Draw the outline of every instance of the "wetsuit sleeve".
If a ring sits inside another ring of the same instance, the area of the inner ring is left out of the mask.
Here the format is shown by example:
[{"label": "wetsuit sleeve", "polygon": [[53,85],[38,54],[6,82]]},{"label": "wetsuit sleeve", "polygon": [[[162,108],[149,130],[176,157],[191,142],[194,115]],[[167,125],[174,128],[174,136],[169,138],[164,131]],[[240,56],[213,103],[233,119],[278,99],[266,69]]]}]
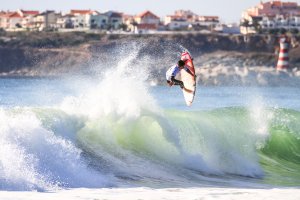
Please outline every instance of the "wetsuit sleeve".
[{"label": "wetsuit sleeve", "polygon": [[172,76],[174,76],[175,77],[179,72],[180,71],[178,67],[175,67],[171,75]]}]

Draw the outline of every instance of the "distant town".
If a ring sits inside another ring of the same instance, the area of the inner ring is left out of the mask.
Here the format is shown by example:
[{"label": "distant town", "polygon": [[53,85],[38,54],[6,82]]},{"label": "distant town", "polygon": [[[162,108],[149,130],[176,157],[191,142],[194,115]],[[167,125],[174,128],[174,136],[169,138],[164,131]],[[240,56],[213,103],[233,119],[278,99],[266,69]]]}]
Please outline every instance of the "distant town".
[{"label": "distant town", "polygon": [[19,9],[15,11],[0,11],[0,30],[5,31],[48,31],[69,32],[76,31],[93,32],[116,33],[141,34],[148,33],[156,33],[180,31],[194,31],[208,33],[214,32],[234,34],[276,33],[283,29],[292,33],[299,33],[300,27],[300,7],[297,2],[267,1],[265,2],[261,1],[258,4],[241,12],[241,18],[239,23],[227,24],[221,23],[219,16],[201,16],[189,10],[178,10],[171,14],[166,16],[162,19],[150,10],[147,10],[136,15],[131,15],[116,11],[109,11],[102,13],[95,10],[77,10],[73,9],[66,13],[57,12],[53,10],[47,10],[43,12],[32,10],[25,10]]}]

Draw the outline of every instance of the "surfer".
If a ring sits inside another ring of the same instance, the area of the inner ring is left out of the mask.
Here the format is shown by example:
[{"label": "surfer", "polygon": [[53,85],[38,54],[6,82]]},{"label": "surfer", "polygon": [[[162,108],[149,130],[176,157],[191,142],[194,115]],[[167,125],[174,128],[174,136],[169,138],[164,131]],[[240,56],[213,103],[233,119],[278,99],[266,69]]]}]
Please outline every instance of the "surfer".
[{"label": "surfer", "polygon": [[179,85],[183,90],[184,86],[184,85],[182,81],[175,79],[175,77],[180,71],[180,70],[184,69],[190,74],[193,76],[194,76],[191,72],[186,66],[185,68],[185,62],[183,60],[179,60],[176,65],[175,65],[171,67],[167,70],[166,75],[167,82],[169,86],[175,85]]}]

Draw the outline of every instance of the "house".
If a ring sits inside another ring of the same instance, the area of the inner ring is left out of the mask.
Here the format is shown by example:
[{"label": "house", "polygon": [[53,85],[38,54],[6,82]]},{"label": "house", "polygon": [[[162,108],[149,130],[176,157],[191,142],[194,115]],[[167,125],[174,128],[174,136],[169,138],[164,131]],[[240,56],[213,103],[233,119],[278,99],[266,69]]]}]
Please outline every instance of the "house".
[{"label": "house", "polygon": [[257,5],[246,10],[242,12],[241,25],[241,33],[245,34],[250,33],[256,33],[257,26],[263,29],[273,29],[284,28],[288,29],[293,28],[300,29],[300,27],[297,22],[298,16],[300,16],[300,8],[297,2],[286,2],[278,1],[270,0],[272,1],[264,2],[262,1]]},{"label": "house", "polygon": [[147,10],[135,16],[134,17],[134,24],[136,28],[135,31],[135,33],[148,33],[156,31],[158,29],[160,22],[160,18],[156,15],[152,13],[153,12]]},{"label": "house", "polygon": [[104,15],[106,15],[108,18],[107,28],[110,29],[120,29],[120,28],[123,23],[123,21],[122,14],[118,12],[112,11],[107,11],[109,12],[105,12]]},{"label": "house", "polygon": [[252,16],[272,15],[282,14],[287,15],[285,14],[292,15],[298,15],[300,10],[300,9],[297,3],[295,2],[288,2],[276,1],[270,0],[272,1],[264,2],[262,1],[257,5],[244,11],[243,10],[242,17],[243,19],[250,20]]},{"label": "house", "polygon": [[62,15],[60,14],[56,14],[55,11],[52,10],[48,10],[39,14],[34,17],[33,21],[35,28],[41,31],[42,30],[52,28],[57,28],[57,19]]},{"label": "house", "polygon": [[2,11],[0,13],[0,28],[6,29],[9,28],[10,24],[9,26],[9,16],[13,14],[15,12],[6,11],[8,12]]},{"label": "house", "polygon": [[221,33],[230,34],[240,34],[240,30],[239,25],[234,23],[232,24],[220,24],[220,23],[215,26],[217,27],[214,27],[214,31]]},{"label": "house", "polygon": [[136,26],[135,33],[141,34],[152,33],[156,32],[158,27],[159,26],[157,26],[154,24],[137,24]]},{"label": "house", "polygon": [[209,27],[215,27],[218,23],[219,25],[219,17],[217,16],[200,16],[199,15],[197,23],[198,21],[199,25]]},{"label": "house", "polygon": [[203,29],[211,31],[219,24],[219,17],[217,16],[195,16],[192,22],[191,23],[191,27],[195,30],[203,30]]},{"label": "house", "polygon": [[57,26],[58,28],[69,29],[73,29],[74,27],[75,16],[72,14],[65,14],[67,15],[63,15],[57,18]]},{"label": "house", "polygon": [[186,19],[175,16],[167,16],[165,21],[165,25],[166,25],[168,30],[178,30],[187,29],[191,23],[186,20]]},{"label": "house", "polygon": [[34,27],[34,17],[39,14],[39,11],[29,10],[22,10],[20,9],[16,11],[23,17],[22,24],[21,24],[23,28],[28,30],[29,29],[35,28]]},{"label": "house", "polygon": [[153,25],[158,26],[160,22],[160,18],[154,14],[150,11],[147,10],[142,13],[135,16],[134,19],[137,24],[149,24]]},{"label": "house", "polygon": [[199,17],[191,11],[189,10],[176,10],[173,15],[167,15],[164,19],[164,25],[170,30],[185,30],[189,28],[187,27],[190,27],[196,17]]},{"label": "house", "polygon": [[71,10],[69,14],[62,16],[58,21],[59,27],[61,28],[65,28],[84,29],[91,29],[99,28],[101,29],[106,28],[108,22],[108,18],[106,15],[102,14],[97,11],[93,10]]},{"label": "house", "polygon": [[191,23],[199,16],[193,12],[189,10],[177,10],[174,12],[174,16],[176,16],[178,18],[184,19],[189,22]]},{"label": "house", "polygon": [[219,17],[217,16],[200,16],[196,14],[189,10],[176,10],[173,15],[169,15],[165,17],[164,24],[167,26],[169,30],[182,30],[193,27],[194,29],[198,29],[198,27],[206,28],[209,27],[210,29],[216,26],[219,22]]},{"label": "house", "polygon": [[14,30],[22,28],[22,22],[23,18],[22,15],[17,12],[13,12],[7,11],[8,12],[2,11],[0,13],[0,28],[7,29],[5,30],[11,29],[9,30]]},{"label": "house", "polygon": [[8,27],[6,28],[11,29],[23,28],[22,27],[23,16],[18,13],[19,12],[14,12],[14,13],[8,16]]},{"label": "house", "polygon": [[75,29],[78,28],[90,28],[91,26],[91,15],[93,14],[95,15],[99,13],[97,11],[87,10],[71,10],[69,14],[74,16],[72,22],[73,20],[73,26]]},{"label": "house", "polygon": [[108,16],[104,14],[98,13],[99,14],[91,15],[90,20],[90,28],[95,29],[95,28],[100,29],[107,29],[109,21],[109,20]]},{"label": "house", "polygon": [[133,15],[123,14],[122,17],[122,22],[126,27],[126,31],[135,32],[135,29],[137,24],[134,19],[134,16]]},{"label": "house", "polygon": [[0,28],[2,28],[3,29],[6,25],[6,17],[5,19],[6,12],[2,11],[0,11]]},{"label": "house", "polygon": [[8,12],[2,11],[0,13],[0,27],[7,30],[22,30],[30,28],[31,24],[32,26],[34,16],[38,14],[40,12],[38,11],[19,10],[21,9],[18,10],[13,12],[7,11]]}]

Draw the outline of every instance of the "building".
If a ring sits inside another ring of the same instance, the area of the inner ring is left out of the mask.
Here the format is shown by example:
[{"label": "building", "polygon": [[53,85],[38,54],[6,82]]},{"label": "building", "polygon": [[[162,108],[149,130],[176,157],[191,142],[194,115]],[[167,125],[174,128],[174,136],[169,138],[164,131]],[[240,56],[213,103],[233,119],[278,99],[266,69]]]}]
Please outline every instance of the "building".
[{"label": "building", "polygon": [[196,14],[189,10],[176,10],[173,15],[167,15],[164,19],[164,25],[166,26],[168,30],[187,30],[189,26],[190,28],[192,25],[192,24],[198,16]]},{"label": "building", "polygon": [[96,29],[94,28],[99,29],[107,29],[108,25],[108,23],[109,19],[107,15],[99,13],[95,15],[91,15],[91,19],[90,17],[91,22],[89,23],[91,23],[91,27],[89,28]]},{"label": "building", "polygon": [[74,27],[74,22],[76,19],[76,17],[72,14],[66,14],[64,15],[63,15],[59,17],[58,16],[57,23],[57,27],[63,29],[73,29]]},{"label": "building", "polygon": [[174,17],[175,15],[177,19],[178,18],[184,19],[189,22],[191,23],[195,21],[196,18],[197,20],[198,16],[198,15],[193,12],[189,10],[176,10],[174,13]]},{"label": "building", "polygon": [[22,27],[22,22],[23,18],[22,15],[17,12],[13,12],[7,11],[8,12],[1,11],[0,16],[0,27],[6,30],[12,30],[21,29]]},{"label": "building", "polygon": [[135,32],[135,29],[137,24],[134,19],[134,16],[132,15],[127,14],[123,14],[122,17],[122,23],[126,26],[126,30],[124,31]]},{"label": "building", "polygon": [[168,22],[166,25],[168,30],[183,30],[188,29],[189,25],[190,27],[190,22],[189,22],[185,19],[179,18],[175,18],[175,17],[173,18],[169,21]]},{"label": "building", "polygon": [[102,14],[97,11],[93,10],[71,10],[69,14],[64,15],[57,19],[57,23],[59,28],[74,29],[103,29],[107,27],[108,19],[107,15]]},{"label": "building", "polygon": [[170,30],[186,30],[191,28],[196,29],[208,29],[210,30],[215,27],[219,24],[219,17],[217,16],[200,16],[196,14],[189,10],[176,10],[173,15],[167,15],[165,18],[164,23],[168,28]]},{"label": "building", "polygon": [[38,14],[40,12],[38,11],[32,11],[22,10],[18,10],[13,12],[7,11],[8,12],[2,11],[0,13],[0,28],[2,28],[6,30],[14,31],[19,30],[25,30],[29,29],[32,25],[34,16]]},{"label": "building", "polygon": [[262,1],[257,5],[242,12],[241,25],[241,33],[245,34],[252,33],[257,33],[258,28],[263,29],[275,29],[282,28],[289,29],[293,28],[300,29],[299,19],[300,13],[300,8],[297,2],[289,2],[275,1],[271,1],[265,2]]},{"label": "building", "polygon": [[[89,28],[93,27],[92,23],[91,16],[100,14],[99,12],[91,10],[71,10],[69,15],[74,17],[70,18],[72,25],[75,29]],[[94,26],[96,26],[95,24]]]},{"label": "building", "polygon": [[5,15],[6,17],[6,12],[4,11],[0,11],[0,28],[4,29],[4,28],[6,25],[7,21]]},{"label": "building", "polygon": [[21,9],[17,10],[17,12],[18,13],[23,17],[21,26],[22,26],[23,29],[29,30],[33,28],[34,28],[34,17],[39,14],[39,11],[29,10],[24,10]]},{"label": "building", "polygon": [[108,19],[107,25],[107,29],[114,29],[114,30],[122,28],[121,27],[121,26],[123,23],[122,13],[117,12],[113,11],[107,11],[109,12],[105,12],[104,15],[107,16],[107,21]]},{"label": "building", "polygon": [[214,31],[221,33],[230,34],[240,34],[240,29],[239,25],[234,23],[232,24],[219,24],[221,23],[217,24],[215,28],[214,27]]},{"label": "building", "polygon": [[60,14],[56,14],[55,11],[51,10],[47,10],[47,11],[41,13],[35,16],[33,20],[34,25],[35,29],[39,30],[41,31],[46,29],[57,28],[57,19],[62,15]]},{"label": "building", "polygon": [[219,17],[217,16],[199,16],[196,21],[193,22],[193,24],[197,24],[197,23],[201,26],[211,27],[215,27],[218,23],[219,25]]},{"label": "building", "polygon": [[151,33],[157,31],[160,23],[160,18],[156,15],[150,11],[148,10],[145,11],[135,16],[134,17],[134,21],[136,26],[135,33]]},{"label": "building", "polygon": [[137,24],[149,24],[153,25],[158,26],[160,22],[160,18],[156,15],[152,13],[153,12],[146,10],[148,11],[145,11],[135,16],[134,19],[135,20]]}]

